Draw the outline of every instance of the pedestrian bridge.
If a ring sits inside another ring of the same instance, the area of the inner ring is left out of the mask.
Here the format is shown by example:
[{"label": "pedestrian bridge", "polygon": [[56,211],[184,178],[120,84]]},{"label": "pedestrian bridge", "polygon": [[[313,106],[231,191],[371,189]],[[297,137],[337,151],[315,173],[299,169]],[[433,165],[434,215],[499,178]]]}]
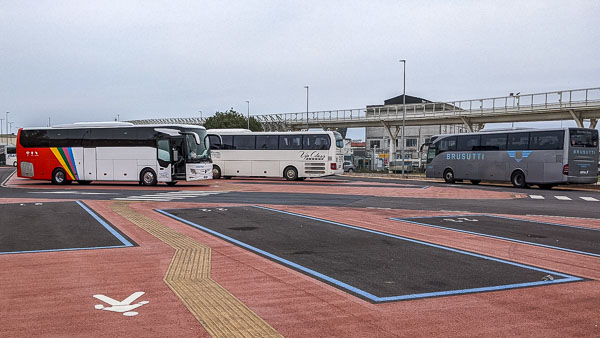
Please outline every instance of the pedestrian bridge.
[{"label": "pedestrian bridge", "polygon": [[445,102],[434,102],[417,104],[368,106],[366,108],[320,111],[255,115],[265,129],[270,131],[291,130],[300,130],[308,128],[329,128],[384,127],[389,128],[402,126],[404,117],[404,125],[409,126],[464,124],[469,131],[482,129],[485,123],[550,121],[574,119],[578,127],[583,127],[585,119],[589,121],[586,127],[595,128],[600,114],[600,88],[589,88],[585,89],[572,89],[532,94],[514,94],[507,96]]}]

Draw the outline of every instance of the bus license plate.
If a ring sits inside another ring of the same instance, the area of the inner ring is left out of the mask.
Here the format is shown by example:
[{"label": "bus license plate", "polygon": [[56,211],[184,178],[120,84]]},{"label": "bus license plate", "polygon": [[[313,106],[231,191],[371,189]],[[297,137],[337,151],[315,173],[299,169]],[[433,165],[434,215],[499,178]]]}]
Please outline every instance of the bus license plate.
[{"label": "bus license plate", "polygon": [[588,174],[588,170],[580,170],[580,172],[578,173],[582,174],[586,174],[587,175]]}]

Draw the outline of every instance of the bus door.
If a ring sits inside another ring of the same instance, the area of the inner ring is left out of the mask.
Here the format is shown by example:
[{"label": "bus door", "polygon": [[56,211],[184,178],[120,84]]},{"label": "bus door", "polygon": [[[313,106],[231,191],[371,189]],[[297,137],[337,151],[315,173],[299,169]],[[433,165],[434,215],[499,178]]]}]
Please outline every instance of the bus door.
[{"label": "bus door", "polygon": [[186,179],[186,166],[185,155],[187,152],[183,136],[181,137],[171,137],[169,142],[170,142],[172,161],[173,166],[172,169],[172,177],[176,179]]}]

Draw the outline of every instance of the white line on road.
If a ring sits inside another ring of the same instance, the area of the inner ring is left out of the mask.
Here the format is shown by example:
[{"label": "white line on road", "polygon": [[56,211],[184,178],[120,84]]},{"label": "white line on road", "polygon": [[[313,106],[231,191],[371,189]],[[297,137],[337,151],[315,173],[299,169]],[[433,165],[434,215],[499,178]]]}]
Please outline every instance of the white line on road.
[{"label": "white line on road", "polygon": [[535,199],[545,199],[544,196],[538,195],[530,195],[530,198]]},{"label": "white line on road", "polygon": [[579,197],[582,199],[586,201],[590,201],[595,202],[599,201],[598,199],[591,197]]},{"label": "white line on road", "polygon": [[572,199],[566,196],[555,196],[556,199],[561,200],[572,200]]}]

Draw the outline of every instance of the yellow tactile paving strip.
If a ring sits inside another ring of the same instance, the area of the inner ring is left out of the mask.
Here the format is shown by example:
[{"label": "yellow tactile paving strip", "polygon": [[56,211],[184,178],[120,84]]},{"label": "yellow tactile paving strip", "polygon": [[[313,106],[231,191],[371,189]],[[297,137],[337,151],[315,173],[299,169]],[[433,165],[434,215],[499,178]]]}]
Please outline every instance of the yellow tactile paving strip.
[{"label": "yellow tactile paving strip", "polygon": [[111,204],[112,210],[131,222],[174,248],[176,251],[164,279],[165,282],[209,333],[214,337],[283,337],[277,331],[230,293],[210,278],[211,262],[211,249],[197,242],[193,239],[170,228],[153,219],[141,214],[130,208],[127,202],[119,202]]}]

